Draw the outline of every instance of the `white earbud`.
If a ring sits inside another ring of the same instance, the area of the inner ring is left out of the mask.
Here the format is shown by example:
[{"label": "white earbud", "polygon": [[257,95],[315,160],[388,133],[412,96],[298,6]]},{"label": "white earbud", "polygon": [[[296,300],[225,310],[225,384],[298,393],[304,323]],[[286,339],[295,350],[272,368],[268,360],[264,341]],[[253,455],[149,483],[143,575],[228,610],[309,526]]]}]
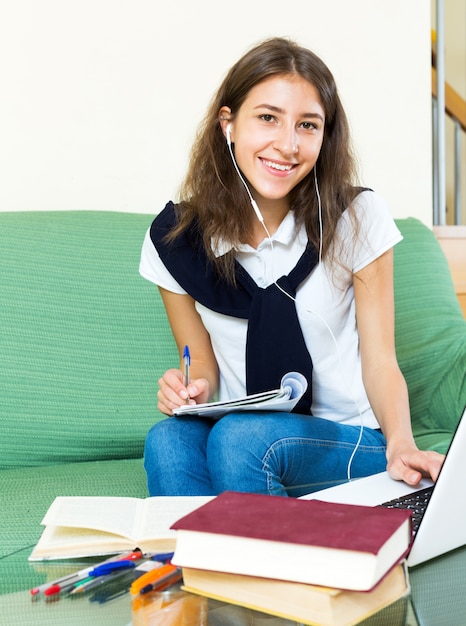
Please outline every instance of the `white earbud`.
[{"label": "white earbud", "polygon": [[231,124],[229,123],[226,128],[226,140],[229,147],[231,144]]}]

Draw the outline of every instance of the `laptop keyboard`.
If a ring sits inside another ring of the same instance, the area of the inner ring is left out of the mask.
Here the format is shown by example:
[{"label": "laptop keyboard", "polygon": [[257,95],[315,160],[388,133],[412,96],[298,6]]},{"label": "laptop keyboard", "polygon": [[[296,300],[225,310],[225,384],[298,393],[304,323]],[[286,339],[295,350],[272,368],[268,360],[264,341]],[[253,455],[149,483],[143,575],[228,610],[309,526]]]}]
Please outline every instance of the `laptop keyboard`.
[{"label": "laptop keyboard", "polygon": [[379,505],[388,508],[397,508],[410,510],[412,514],[412,534],[415,535],[423,516],[433,490],[433,486],[426,488],[386,502]]}]

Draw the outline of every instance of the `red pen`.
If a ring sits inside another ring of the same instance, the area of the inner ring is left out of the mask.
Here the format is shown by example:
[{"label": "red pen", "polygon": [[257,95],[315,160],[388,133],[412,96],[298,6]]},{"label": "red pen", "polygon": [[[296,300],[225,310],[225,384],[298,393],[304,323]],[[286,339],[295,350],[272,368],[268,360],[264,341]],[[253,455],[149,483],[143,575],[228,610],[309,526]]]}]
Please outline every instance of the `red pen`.
[{"label": "red pen", "polygon": [[44,596],[48,597],[54,595],[55,595],[68,588],[74,586],[74,584],[78,581],[73,581],[75,582],[66,583],[62,585],[58,584],[53,585],[44,590]]},{"label": "red pen", "polygon": [[[30,590],[30,594],[34,596],[42,592],[47,596],[55,595],[66,588],[74,585],[88,576],[89,572],[93,570],[97,565],[93,565],[83,569],[50,582],[41,585]],[[115,561],[129,560],[132,561],[142,558],[143,554],[141,550],[136,549],[128,553],[119,555],[116,557],[112,557],[102,563],[107,563]]]}]

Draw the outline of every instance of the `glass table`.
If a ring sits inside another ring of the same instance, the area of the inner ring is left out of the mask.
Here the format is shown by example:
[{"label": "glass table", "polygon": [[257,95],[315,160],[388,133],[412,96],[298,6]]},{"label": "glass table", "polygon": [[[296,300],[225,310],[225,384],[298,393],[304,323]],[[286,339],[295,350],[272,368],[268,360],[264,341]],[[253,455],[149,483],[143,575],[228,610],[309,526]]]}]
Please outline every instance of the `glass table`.
[{"label": "glass table", "polygon": [[[131,626],[131,596],[127,593],[104,603],[90,602],[86,596],[74,599],[68,597],[47,601],[42,597],[34,601],[29,591],[33,587],[78,569],[82,565],[49,562],[45,563],[29,563],[27,559],[32,547],[0,559],[0,623],[9,626]],[[410,570],[411,595],[362,622],[365,626],[460,626],[466,622],[466,546]],[[209,601],[209,626],[296,626],[295,622],[291,622],[239,607]]]}]

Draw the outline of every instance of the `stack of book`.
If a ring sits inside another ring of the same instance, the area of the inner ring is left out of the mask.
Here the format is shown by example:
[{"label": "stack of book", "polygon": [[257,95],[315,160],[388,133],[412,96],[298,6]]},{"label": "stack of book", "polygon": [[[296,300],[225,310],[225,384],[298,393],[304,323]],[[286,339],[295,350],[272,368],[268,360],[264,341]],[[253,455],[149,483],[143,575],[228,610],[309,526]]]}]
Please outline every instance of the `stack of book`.
[{"label": "stack of book", "polygon": [[172,562],[182,568],[184,589],[193,593],[310,625],[341,626],[356,624],[408,594],[409,586],[404,559],[409,550],[411,538],[410,513],[404,511],[246,493],[224,492],[175,522],[172,527],[176,532],[176,547]]}]

